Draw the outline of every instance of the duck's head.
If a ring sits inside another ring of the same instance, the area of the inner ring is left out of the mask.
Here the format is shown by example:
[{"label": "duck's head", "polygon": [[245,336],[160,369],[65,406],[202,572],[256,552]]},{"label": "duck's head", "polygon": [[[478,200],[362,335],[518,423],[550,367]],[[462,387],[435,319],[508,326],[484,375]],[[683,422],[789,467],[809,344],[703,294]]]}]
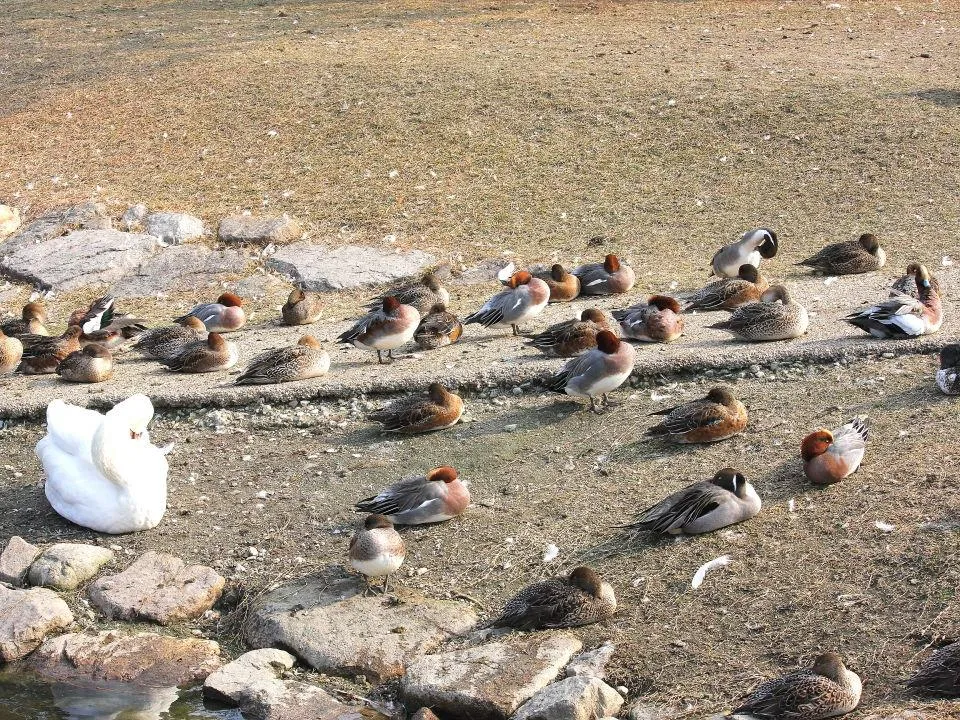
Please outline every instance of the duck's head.
[{"label": "duck's head", "polygon": [[85,317],[88,311],[85,307],[80,309],[77,309],[71,312],[68,318],[67,323],[69,325],[82,325]]},{"label": "duck's head", "polygon": [[202,320],[194,316],[188,316],[179,323],[184,327],[190,328],[199,331],[204,331],[206,328]]},{"label": "duck's head", "polygon": [[445,403],[451,392],[442,384],[438,382],[434,382],[429,385],[428,394],[432,401],[439,404]]},{"label": "duck's head", "polygon": [[82,328],[78,325],[70,325],[65,332],[61,338],[69,340],[79,339],[83,332]]},{"label": "duck's head", "polygon": [[846,668],[839,654],[831,651],[821,654],[816,658],[811,670],[815,674],[828,678],[838,683],[843,682]]},{"label": "duck's head", "polygon": [[602,589],[602,581],[596,572],[591,568],[584,566],[576,567],[570,574],[569,579],[570,584],[577,587],[595,597],[600,597]]},{"label": "duck's head", "polygon": [[827,451],[834,440],[832,433],[828,430],[821,428],[806,436],[801,443],[801,456],[804,461],[807,462]]},{"label": "duck's head", "polygon": [[226,347],[226,341],[219,333],[211,332],[207,338],[207,345],[210,350],[217,352],[224,350]]},{"label": "duck's head", "polygon": [[427,480],[433,482],[437,482],[452,483],[458,479],[458,473],[456,469],[451,466],[440,466],[429,471],[426,476]]},{"label": "duck's head", "polygon": [[738,278],[755,284],[759,278],[758,268],[751,264],[742,264],[738,270]]},{"label": "duck's head", "polygon": [[661,311],[669,310],[676,314],[680,314],[681,310],[681,307],[678,301],[672,297],[664,295],[654,295],[649,297],[648,302],[649,305],[655,307]]},{"label": "duck's head", "polygon": [[736,401],[736,398],[733,392],[729,388],[722,386],[711,388],[706,397],[708,401],[729,407],[734,405]]},{"label": "duck's head", "polygon": [[138,394],[130,397],[119,403],[106,413],[106,417],[114,419],[119,423],[123,423],[128,432],[131,439],[138,439],[145,433],[154,414],[154,409],[151,401],[146,395]]},{"label": "duck's head", "polygon": [[858,241],[861,246],[872,255],[875,255],[880,248],[880,244],[879,241],[875,235],[871,233],[864,233],[859,237]]},{"label": "duck's head", "polygon": [[35,302],[30,302],[25,305],[22,310],[22,319],[24,322],[28,322],[32,320],[45,323],[47,319],[47,315],[46,310],[42,304]]},{"label": "duck's head", "polygon": [[319,350],[323,348],[319,340],[315,337],[308,334],[304,334],[298,341],[297,346],[303,346]]},{"label": "duck's head", "polygon": [[295,305],[301,302],[306,298],[305,294],[302,289],[298,288],[294,288],[290,293],[288,297],[287,304],[290,305]]},{"label": "duck's head", "polygon": [[739,497],[743,497],[746,491],[747,483],[745,476],[735,469],[728,467],[722,469],[717,472],[710,482],[716,486],[725,489]]},{"label": "duck's head", "polygon": [[243,298],[232,292],[224,292],[218,298],[216,302],[227,307],[241,307],[244,301]]},{"label": "duck's head", "polygon": [[519,271],[512,274],[508,282],[508,287],[515,289],[520,286],[528,284],[532,279],[532,275],[527,271]]},{"label": "duck's head", "polygon": [[598,308],[586,308],[581,314],[580,321],[587,321],[599,324],[606,324],[606,319],[603,313],[603,311]]},{"label": "duck's head", "polygon": [[393,523],[387,516],[380,514],[371,514],[364,520],[364,526],[365,530],[383,529],[393,528]]},{"label": "duck's head", "polygon": [[602,352],[609,355],[616,353],[620,346],[621,340],[612,332],[608,330],[602,330],[596,335],[597,348]]},{"label": "duck's head", "polygon": [[560,282],[564,280],[567,276],[567,272],[561,264],[553,264],[550,272],[551,278],[555,281]]},{"label": "duck's head", "polygon": [[433,292],[437,292],[441,288],[441,284],[436,275],[432,272],[426,272],[422,279],[422,284]]},{"label": "duck's head", "polygon": [[430,310],[430,314],[435,314],[442,313],[446,312],[447,308],[446,304],[442,300],[433,304]]},{"label": "duck's head", "polygon": [[931,280],[929,272],[925,266],[917,264],[913,264],[909,267],[913,268],[913,273],[918,288],[922,287],[929,289],[931,286]]},{"label": "duck's head", "polygon": [[770,303],[775,303],[779,301],[783,304],[789,304],[792,300],[791,295],[785,286],[781,285],[775,285],[768,288],[760,297],[761,302]]},{"label": "duck's head", "polygon": [[92,343],[83,348],[82,352],[86,356],[92,359],[112,359],[112,354],[108,349],[97,343]]},{"label": "duck's head", "polygon": [[382,309],[384,313],[391,314],[397,311],[402,303],[394,296],[385,296],[382,301]]},{"label": "duck's head", "polygon": [[617,255],[613,254],[609,254],[605,256],[604,269],[609,273],[617,272],[620,268],[621,264]]},{"label": "duck's head", "polygon": [[940,354],[940,368],[942,369],[955,368],[960,366],[960,344],[950,344],[943,347]]},{"label": "duck's head", "polygon": [[763,258],[768,259],[772,258],[777,254],[778,248],[778,238],[775,232],[769,228],[757,228],[757,232],[761,239],[760,243],[757,248]]}]

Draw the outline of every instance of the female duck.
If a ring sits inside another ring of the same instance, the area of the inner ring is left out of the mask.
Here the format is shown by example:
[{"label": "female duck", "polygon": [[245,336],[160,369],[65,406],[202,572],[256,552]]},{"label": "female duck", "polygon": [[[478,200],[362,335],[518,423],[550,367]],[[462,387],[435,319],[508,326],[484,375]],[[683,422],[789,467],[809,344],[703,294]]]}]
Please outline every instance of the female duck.
[{"label": "female duck", "polygon": [[113,375],[114,365],[113,356],[108,349],[98,344],[88,344],[81,350],[71,353],[57,366],[56,373],[66,381],[80,383],[99,383],[110,379]]},{"label": "female duck", "polygon": [[617,603],[613,588],[601,579],[594,570],[588,567],[577,567],[566,577],[557,577],[534,583],[525,588],[507,602],[502,613],[487,626],[496,628],[507,627],[522,630],[530,630],[577,627],[604,621],[612,617],[616,613]]},{"label": "female duck", "polygon": [[20,319],[9,319],[0,324],[0,330],[10,337],[18,337],[29,334],[48,337],[49,333],[44,324],[47,319],[46,311],[41,303],[31,302],[23,307]]},{"label": "female duck", "polygon": [[960,344],[951,344],[943,347],[940,356],[940,368],[936,374],[936,382],[939,389],[946,395],[960,395]]},{"label": "female duck", "polygon": [[914,298],[907,295],[897,295],[874,305],[848,315],[844,320],[880,339],[915,337],[936,333],[941,327],[943,320],[942,302],[938,292],[933,288],[928,270],[923,265],[916,265],[915,275],[918,297]]},{"label": "female duck", "polygon": [[575,269],[572,273],[580,279],[580,295],[606,295],[626,293],[632,288],[635,282],[635,274],[632,268],[623,264],[615,254],[608,254],[603,263],[586,264]]},{"label": "female duck", "polygon": [[570,320],[555,324],[546,330],[533,336],[527,343],[549,356],[558,357],[576,357],[597,346],[597,334],[602,330],[611,330],[607,316],[598,308],[588,308],[582,312],[579,320]]},{"label": "female duck", "polygon": [[9,337],[0,329],[0,375],[6,374],[14,371],[17,367],[21,360],[23,352],[23,346],[21,341],[17,338],[13,337]]},{"label": "female duck", "polygon": [[757,268],[750,264],[744,264],[739,269],[737,277],[721,279],[710,283],[698,291],[686,297],[684,311],[713,311],[726,310],[731,311],[747,303],[759,301],[761,295],[769,286],[767,280],[760,276]]},{"label": "female duck", "polygon": [[580,278],[569,272],[560,264],[553,264],[549,272],[536,273],[535,276],[546,283],[550,291],[549,303],[572,301],[579,296],[581,288]]},{"label": "female duck", "polygon": [[449,345],[458,341],[462,335],[463,325],[457,316],[453,313],[448,311],[445,304],[437,303],[432,306],[429,312],[420,322],[414,334],[414,342],[423,349],[435,349]]},{"label": "female duck", "polygon": [[438,277],[432,272],[426,272],[419,282],[398,287],[372,301],[367,307],[371,309],[379,308],[388,295],[397,299],[401,304],[413,307],[423,316],[430,311],[431,307],[438,303],[446,305],[450,303],[450,296],[448,290],[443,287]]},{"label": "female duck", "polygon": [[759,342],[791,339],[799,337],[806,333],[809,326],[809,318],[805,308],[793,300],[788,290],[783,285],[776,285],[771,287],[762,294],[760,301],[743,305],[736,309],[727,320],[706,327],[726,330],[746,341]]},{"label": "female duck", "polygon": [[295,346],[266,351],[253,359],[245,371],[236,380],[237,385],[262,384],[269,384],[311,379],[324,375],[329,371],[330,358],[317,339],[309,335],[304,335]]},{"label": "female duck", "polygon": [[683,335],[684,323],[679,302],[674,298],[663,295],[654,295],[649,298],[647,303],[641,303],[619,311],[614,311],[613,316],[619,321],[624,338],[646,342],[670,343]]},{"label": "female duck", "polygon": [[872,272],[880,269],[886,263],[886,255],[877,238],[872,233],[865,233],[855,241],[849,241],[832,244],[825,247],[813,256],[802,261],[797,264],[811,267],[826,275],[845,275]]},{"label": "female duck", "polygon": [[916,692],[937,696],[952,697],[960,697],[960,640],[942,647],[937,650],[925,660],[918,672],[907,682],[907,686]]},{"label": "female duck", "polygon": [[393,402],[385,408],[373,413],[369,416],[371,420],[382,423],[384,432],[396,432],[409,434],[435,431],[451,427],[461,418],[465,406],[461,397],[451,392],[440,383],[434,382],[429,387],[428,396],[424,398],[415,396]]},{"label": "female duck", "polygon": [[198,341],[185,345],[182,350],[171,358],[160,359],[161,364],[165,365],[170,371],[190,373],[204,373],[230,369],[236,364],[239,358],[237,347],[234,342],[227,341],[218,333],[211,331],[205,341]]},{"label": "female duck", "polygon": [[46,474],[45,494],[54,510],[63,517],[78,525],[100,532],[115,534],[146,530],[155,527],[162,519],[166,506],[168,464],[164,452],[150,443],[147,427],[153,415],[153,405],[145,395],[136,395],[118,404],[105,415],[56,400],[47,407],[47,435],[37,444],[36,451]]},{"label": "female duck", "polygon": [[187,345],[206,339],[207,332],[205,326],[201,320],[192,316],[187,316],[182,324],[150,329],[139,335],[134,346],[139,351],[158,360],[168,360],[180,353]]},{"label": "female duck", "polygon": [[307,292],[299,288],[294,288],[290,293],[286,302],[281,309],[281,316],[284,324],[290,326],[296,326],[312,324],[318,321],[322,312],[323,303],[321,297],[318,293]]},{"label": "female duck", "polygon": [[53,337],[33,335],[26,335],[19,337],[24,348],[19,369],[23,374],[47,374],[54,373],[59,365],[67,356],[76,351],[80,350],[80,337],[83,331],[80,327],[75,325],[69,327],[61,337]]}]

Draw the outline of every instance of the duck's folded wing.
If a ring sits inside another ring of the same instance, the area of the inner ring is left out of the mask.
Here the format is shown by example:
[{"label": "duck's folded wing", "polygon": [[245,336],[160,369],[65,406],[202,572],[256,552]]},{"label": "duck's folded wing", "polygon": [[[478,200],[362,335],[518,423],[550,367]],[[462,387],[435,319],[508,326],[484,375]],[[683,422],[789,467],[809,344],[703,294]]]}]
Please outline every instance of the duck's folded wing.
[{"label": "duck's folded wing", "polygon": [[719,506],[726,491],[708,482],[699,482],[675,493],[641,513],[628,527],[650,530],[663,533],[679,528],[711,512]]},{"label": "duck's folded wing", "polygon": [[724,409],[714,403],[704,402],[696,402],[686,406],[679,407],[662,421],[661,426],[671,434],[681,434],[720,423],[727,419]]},{"label": "duck's folded wing", "polygon": [[47,435],[37,446],[38,456],[41,451],[41,443],[54,444],[58,450],[68,455],[83,459],[89,462],[91,458],[90,451],[94,435],[104,417],[98,412],[66,403],[58,399],[49,404],[47,410]]},{"label": "duck's folded wing", "polygon": [[376,496],[362,500],[356,504],[357,510],[388,515],[393,515],[403,512],[419,509],[427,509],[431,506],[435,505],[439,507],[443,498],[443,489],[441,483],[428,481],[421,477],[413,477],[396,483],[382,491]]},{"label": "duck's folded wing", "polygon": [[775,718],[779,720],[800,720],[813,717],[826,717],[822,712],[828,709],[830,699],[836,695],[837,685],[827,678],[808,672],[800,672],[761,684],[745,704],[733,711],[734,716],[738,713],[748,713],[760,718]]}]

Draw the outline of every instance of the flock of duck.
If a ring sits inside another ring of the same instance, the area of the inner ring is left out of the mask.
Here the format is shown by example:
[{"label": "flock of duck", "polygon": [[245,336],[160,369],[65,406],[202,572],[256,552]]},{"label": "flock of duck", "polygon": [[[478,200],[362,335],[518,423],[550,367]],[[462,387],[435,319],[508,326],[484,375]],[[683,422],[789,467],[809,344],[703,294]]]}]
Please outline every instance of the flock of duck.
[{"label": "flock of duck", "polygon": [[[607,395],[625,382],[634,368],[635,352],[631,342],[671,342],[683,332],[684,312],[728,311],[730,316],[712,326],[753,342],[795,338],[807,332],[809,317],[783,285],[770,285],[760,274],[761,260],[775,257],[779,243],[773,230],[759,227],[719,250],[711,262],[716,281],[686,296],[657,295],[613,313],[612,319],[596,307],[530,337],[527,344],[545,354],[571,359],[544,383],[550,390],[588,399],[595,412],[608,405]],[[36,447],[46,475],[45,493],[53,509],[70,521],[101,532],[120,533],[151,529],[161,521],[166,505],[167,451],[151,445],[147,427],[154,413],[149,398],[137,394],[103,414],[54,400],[47,409],[47,434]],[[100,382],[111,376],[114,352],[131,347],[176,372],[208,372],[230,368],[238,362],[237,345],[223,336],[245,325],[243,299],[226,292],[216,302],[199,305],[168,327],[148,329],[143,321],[117,313],[110,296],[72,314],[64,336],[49,337],[43,305],[30,302],[19,318],[0,323],[0,372],[56,373],[69,382]],[[382,364],[410,340],[429,350],[458,342],[466,325],[511,328],[515,335],[550,302],[567,302],[581,295],[614,295],[628,292],[635,283],[634,271],[611,254],[602,262],[567,271],[559,264],[540,274],[507,267],[498,277],[504,288],[462,321],[448,309],[450,295],[433,274],[372,301],[368,313],[339,337],[340,341],[374,353]],[[406,545],[394,526],[441,523],[467,511],[471,493],[452,466],[441,466],[424,475],[405,478],[355,505],[358,512],[369,513],[350,541],[349,564],[367,579],[384,577],[383,588],[403,563]],[[696,536],[745,521],[759,514],[762,500],[751,483],[735,468],[723,468],[710,480],[694,483],[643,511],[622,532]],[[814,720],[846,714],[860,703],[861,681],[834,652],[820,655],[811,667],[759,685],[733,715]],[[590,567],[578,567],[568,575],[531,584],[510,600],[489,626],[524,630],[579,626],[612,618],[618,606],[613,589]],[[910,264],[887,298],[845,317],[848,322],[878,338],[913,337],[937,332],[943,321],[939,282],[920,264]],[[655,413],[664,416],[646,435],[675,443],[711,443],[731,437],[747,428],[749,412],[728,387],[715,387],[701,399]],[[858,416],[836,430],[819,429],[802,439],[800,451],[805,473],[813,483],[829,486],[857,471],[867,449],[868,418]],[[418,433],[454,426],[463,412],[463,399],[438,382],[425,395],[395,402],[370,416],[388,431]],[[296,346],[268,351],[252,359],[236,383],[270,383],[313,378],[329,372],[330,358],[313,336],[304,335]],[[855,241],[832,244],[801,263],[829,275],[874,272],[887,260],[876,237],[867,233]],[[960,697],[960,645],[959,641],[935,652],[908,684],[918,691]],[[317,322],[323,305],[320,296],[294,288],[281,312],[283,323],[298,326]],[[943,351],[936,384],[945,394],[960,395],[960,345],[948,345]]]}]

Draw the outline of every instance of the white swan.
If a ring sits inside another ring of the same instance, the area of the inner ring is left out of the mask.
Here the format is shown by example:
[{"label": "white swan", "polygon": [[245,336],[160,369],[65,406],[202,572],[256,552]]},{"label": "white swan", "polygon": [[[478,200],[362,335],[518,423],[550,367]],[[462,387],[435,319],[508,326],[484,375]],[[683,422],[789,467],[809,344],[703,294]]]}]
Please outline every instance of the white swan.
[{"label": "white swan", "polygon": [[47,409],[47,435],[38,442],[36,451],[46,474],[45,494],[55,512],[74,523],[104,533],[117,534],[150,529],[160,523],[166,508],[168,464],[163,450],[151,444],[147,427],[153,416],[152,402],[144,395],[135,395],[117,404],[105,415],[58,400],[51,401]]}]

